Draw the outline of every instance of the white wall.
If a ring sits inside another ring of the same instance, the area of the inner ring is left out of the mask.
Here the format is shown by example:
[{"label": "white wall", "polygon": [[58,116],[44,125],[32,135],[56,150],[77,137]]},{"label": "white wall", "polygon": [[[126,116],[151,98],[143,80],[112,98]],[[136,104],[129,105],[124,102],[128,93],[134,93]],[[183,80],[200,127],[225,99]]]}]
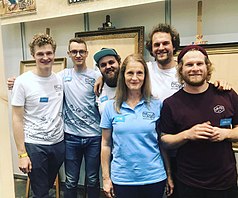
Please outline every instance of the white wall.
[{"label": "white wall", "polygon": [[[224,4],[224,0],[203,0],[203,30],[204,40],[208,40],[211,43],[215,43],[238,42],[238,27],[237,23],[238,19],[238,11],[237,13],[238,4],[238,0],[227,0]],[[145,37],[152,27],[157,24],[165,21],[164,16],[164,1],[131,7],[89,13],[90,30],[97,30],[105,20],[105,15],[110,14],[113,25],[119,28],[137,26],[145,26]],[[54,19],[48,19],[30,22],[26,22],[25,25],[26,45],[28,44],[34,34],[40,32],[45,32],[46,27],[51,29],[51,34],[57,42],[58,48],[57,46],[56,57],[67,57],[66,51],[67,49],[68,40],[73,37],[75,32],[84,31],[84,20],[82,14],[63,17],[59,17]],[[172,25],[179,31],[181,39],[181,45],[185,45],[195,41],[196,29],[196,24],[197,4],[198,0],[172,0]],[[5,63],[5,72],[7,76],[19,75],[19,62],[22,58],[20,28],[19,22],[14,24],[2,26],[3,36],[3,43]],[[14,172],[20,174],[16,165],[16,153],[14,153]],[[152,59],[145,49],[145,56],[146,60]],[[27,49],[27,59],[31,59],[28,47]],[[15,149],[15,145],[13,143],[13,149]],[[69,61],[69,67],[71,64]]]}]

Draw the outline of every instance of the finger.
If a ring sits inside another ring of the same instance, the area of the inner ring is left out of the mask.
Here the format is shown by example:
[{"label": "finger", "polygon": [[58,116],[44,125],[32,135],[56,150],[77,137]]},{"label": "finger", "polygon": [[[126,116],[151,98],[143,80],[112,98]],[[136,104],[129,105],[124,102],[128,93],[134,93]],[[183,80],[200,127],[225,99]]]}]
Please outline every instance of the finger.
[{"label": "finger", "polygon": [[218,87],[219,85],[218,81],[215,81],[214,84],[215,87]]}]

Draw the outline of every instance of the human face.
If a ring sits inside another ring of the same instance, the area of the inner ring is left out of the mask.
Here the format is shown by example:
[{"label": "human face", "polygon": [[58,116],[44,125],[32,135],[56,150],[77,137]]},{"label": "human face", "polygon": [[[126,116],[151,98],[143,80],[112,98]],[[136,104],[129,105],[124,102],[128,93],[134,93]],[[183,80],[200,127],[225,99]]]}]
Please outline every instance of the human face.
[{"label": "human face", "polygon": [[181,73],[182,77],[185,82],[185,85],[193,86],[197,86],[198,87],[203,85],[206,83],[207,73],[207,66],[205,62],[205,56],[199,51],[188,51],[184,56],[182,59],[183,60],[183,64]]},{"label": "human face", "polygon": [[153,35],[152,40],[152,53],[156,60],[162,67],[170,63],[173,59],[173,55],[174,47],[173,47],[171,35],[169,33],[161,32],[157,32]]},{"label": "human face", "polygon": [[40,46],[35,46],[34,48],[34,52],[35,52],[33,56],[34,57],[36,61],[36,65],[37,73],[40,75],[44,76],[50,74],[52,70],[52,66],[54,61],[55,54],[51,45],[49,44],[38,47]]},{"label": "human face", "polygon": [[124,75],[125,79],[125,83],[129,91],[141,91],[141,87],[142,87],[144,82],[145,74],[144,65],[143,67],[142,63],[132,60],[133,61],[129,61],[126,67],[126,69]]},{"label": "human face", "polygon": [[98,64],[99,66],[99,68],[103,76],[104,80],[109,87],[116,87],[117,83],[118,74],[119,74],[120,67],[118,62],[114,56],[106,56],[100,59]]},{"label": "human face", "polygon": [[72,61],[74,65],[74,66],[81,67],[86,67],[86,59],[88,55],[88,52],[86,47],[84,43],[82,43],[72,42],[69,47],[69,51],[68,54]]}]

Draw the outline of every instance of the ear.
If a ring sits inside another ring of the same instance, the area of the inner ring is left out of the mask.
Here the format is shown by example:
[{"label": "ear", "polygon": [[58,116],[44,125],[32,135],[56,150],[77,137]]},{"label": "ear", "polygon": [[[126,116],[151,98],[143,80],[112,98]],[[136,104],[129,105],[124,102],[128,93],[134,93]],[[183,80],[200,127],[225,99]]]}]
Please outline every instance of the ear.
[{"label": "ear", "polygon": [[68,56],[70,56],[70,52],[68,50],[67,52]]}]

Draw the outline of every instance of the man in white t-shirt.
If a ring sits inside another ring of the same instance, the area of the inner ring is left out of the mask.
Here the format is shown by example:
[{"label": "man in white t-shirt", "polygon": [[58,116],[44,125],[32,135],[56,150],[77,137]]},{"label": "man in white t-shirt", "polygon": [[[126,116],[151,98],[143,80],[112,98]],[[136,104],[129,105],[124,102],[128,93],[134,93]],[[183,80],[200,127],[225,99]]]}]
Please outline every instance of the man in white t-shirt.
[{"label": "man in white t-shirt", "polygon": [[63,88],[62,79],[51,71],[54,60],[56,47],[55,41],[48,34],[36,34],[29,45],[31,53],[36,62],[36,66],[33,71],[29,71],[21,75],[16,79],[12,94],[12,116],[13,130],[19,159],[18,160],[18,164],[19,168],[23,173],[27,173],[31,181],[31,186],[33,193],[33,197],[38,197],[45,198],[49,197],[49,189],[53,186],[55,179],[60,167],[63,163],[65,151],[62,114],[63,98]]},{"label": "man in white t-shirt", "polygon": [[101,50],[95,53],[94,58],[95,61],[102,75],[104,80],[104,84],[102,90],[102,91],[97,99],[97,101],[99,109],[100,115],[103,112],[106,102],[111,99],[114,98],[117,84],[117,80],[120,68],[121,59],[119,55],[117,53],[115,49],[109,48],[102,48]]}]

